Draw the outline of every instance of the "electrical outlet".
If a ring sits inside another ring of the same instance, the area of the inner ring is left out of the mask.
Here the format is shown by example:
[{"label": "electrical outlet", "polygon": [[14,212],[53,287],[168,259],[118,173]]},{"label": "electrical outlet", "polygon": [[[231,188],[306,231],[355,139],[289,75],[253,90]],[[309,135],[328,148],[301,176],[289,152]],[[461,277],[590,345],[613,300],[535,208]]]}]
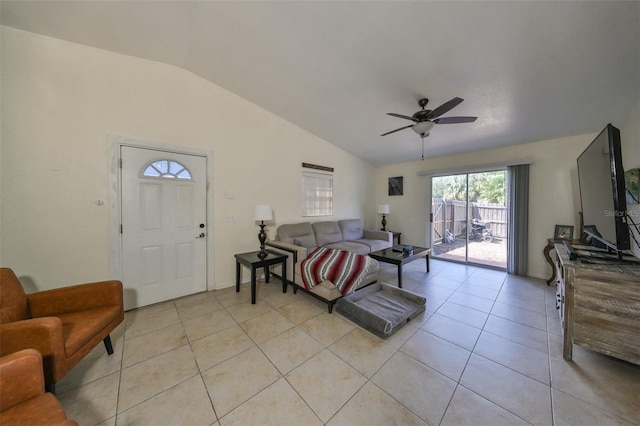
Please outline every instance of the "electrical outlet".
[{"label": "electrical outlet", "polygon": [[226,222],[231,223],[233,223],[235,220],[234,216],[232,214],[228,214],[226,218]]}]

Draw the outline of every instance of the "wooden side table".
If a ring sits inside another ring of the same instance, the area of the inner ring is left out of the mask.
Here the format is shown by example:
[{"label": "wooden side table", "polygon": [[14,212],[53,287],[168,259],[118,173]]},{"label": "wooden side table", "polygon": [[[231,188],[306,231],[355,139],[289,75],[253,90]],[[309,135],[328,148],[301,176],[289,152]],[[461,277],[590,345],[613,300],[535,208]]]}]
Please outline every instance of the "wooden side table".
[{"label": "wooden side table", "polygon": [[236,264],[236,292],[240,292],[241,270],[241,264],[251,269],[251,303],[256,304],[256,270],[264,266],[265,280],[268,284],[270,277],[268,266],[275,264],[282,264],[282,277],[283,293],[287,292],[287,269],[286,265],[288,256],[269,251],[266,252],[266,256],[259,256],[260,251],[235,254]]}]

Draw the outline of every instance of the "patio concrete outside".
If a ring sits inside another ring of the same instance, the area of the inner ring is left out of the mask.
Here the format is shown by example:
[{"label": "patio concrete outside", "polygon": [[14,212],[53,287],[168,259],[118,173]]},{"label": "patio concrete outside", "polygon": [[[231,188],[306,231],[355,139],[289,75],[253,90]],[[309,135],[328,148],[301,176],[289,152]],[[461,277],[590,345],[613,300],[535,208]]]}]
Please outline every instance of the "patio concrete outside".
[{"label": "patio concrete outside", "polygon": [[[468,246],[468,261],[493,267],[506,268],[507,252],[507,238],[496,238],[493,242],[475,241],[470,239]],[[456,238],[453,243],[442,243],[434,244],[432,248],[432,256],[444,260],[465,261],[465,240]]]}]

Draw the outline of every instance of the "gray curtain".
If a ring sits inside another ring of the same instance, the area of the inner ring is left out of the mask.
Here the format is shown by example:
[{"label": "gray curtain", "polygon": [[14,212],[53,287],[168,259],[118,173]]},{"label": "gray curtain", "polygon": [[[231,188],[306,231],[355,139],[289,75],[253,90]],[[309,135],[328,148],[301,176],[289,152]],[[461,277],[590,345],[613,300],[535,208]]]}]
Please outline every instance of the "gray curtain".
[{"label": "gray curtain", "polygon": [[528,235],[529,189],[529,164],[508,166],[509,213],[508,248],[507,270],[508,274],[522,275],[526,276],[528,271],[527,251],[528,243]]}]

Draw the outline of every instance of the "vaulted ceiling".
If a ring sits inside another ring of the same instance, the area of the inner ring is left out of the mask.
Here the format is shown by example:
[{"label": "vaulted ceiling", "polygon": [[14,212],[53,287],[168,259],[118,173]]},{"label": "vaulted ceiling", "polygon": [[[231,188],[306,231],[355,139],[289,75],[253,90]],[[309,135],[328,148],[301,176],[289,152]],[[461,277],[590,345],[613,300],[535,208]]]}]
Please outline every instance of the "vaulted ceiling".
[{"label": "vaulted ceiling", "polygon": [[380,134],[412,123],[385,113],[392,112],[409,115],[419,110],[417,100],[426,96],[430,110],[456,96],[466,100],[444,116],[479,116],[475,123],[436,125],[425,140],[425,156],[436,156],[600,131],[608,122],[624,123],[640,98],[640,2],[608,1],[370,1],[1,1],[0,16],[3,25],[87,45],[179,66],[211,81],[314,134],[374,164],[395,163],[420,159],[421,138],[409,128],[381,138]]}]

